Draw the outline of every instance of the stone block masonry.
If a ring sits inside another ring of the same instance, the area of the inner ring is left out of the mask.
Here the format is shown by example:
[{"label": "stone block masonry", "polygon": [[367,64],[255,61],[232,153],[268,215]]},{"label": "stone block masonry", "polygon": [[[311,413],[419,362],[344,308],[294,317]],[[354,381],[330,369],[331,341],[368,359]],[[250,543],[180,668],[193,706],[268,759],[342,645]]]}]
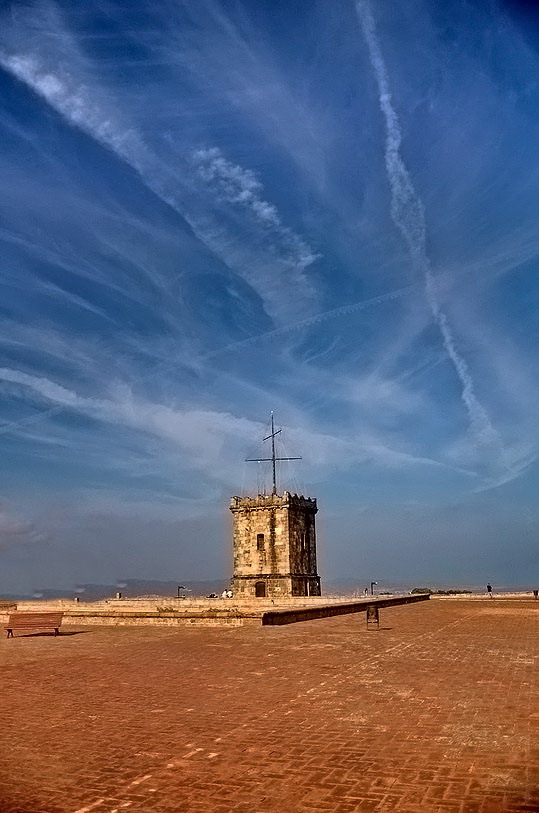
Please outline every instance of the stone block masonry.
[{"label": "stone block masonry", "polygon": [[316,500],[285,492],[281,495],[259,495],[255,497],[233,497],[230,506],[233,516],[233,537],[234,559],[232,584],[235,596],[271,597],[278,598],[290,596],[320,596],[320,579],[317,573],[315,517],[318,510]]},{"label": "stone block masonry", "polygon": [[387,607],[427,600],[429,595],[422,595],[387,598],[376,597],[352,602],[342,598],[333,600],[317,596],[275,599],[238,598],[233,600],[213,599],[184,600],[173,598],[159,600],[146,598],[116,599],[86,603],[63,599],[48,601],[19,601],[18,610],[22,612],[40,612],[63,611],[63,625],[154,626],[191,626],[234,627],[249,625],[280,625],[331,617],[337,615],[365,612],[368,605]]}]

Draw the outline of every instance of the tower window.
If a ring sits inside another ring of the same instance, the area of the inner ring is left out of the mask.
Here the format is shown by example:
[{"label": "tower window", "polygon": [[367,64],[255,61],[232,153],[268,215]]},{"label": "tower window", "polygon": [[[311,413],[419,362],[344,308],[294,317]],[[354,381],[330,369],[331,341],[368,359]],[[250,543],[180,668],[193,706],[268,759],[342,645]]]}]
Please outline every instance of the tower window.
[{"label": "tower window", "polygon": [[258,533],[256,538],[257,546],[257,550],[262,551],[260,550],[264,550],[265,546],[264,534],[260,533]]}]

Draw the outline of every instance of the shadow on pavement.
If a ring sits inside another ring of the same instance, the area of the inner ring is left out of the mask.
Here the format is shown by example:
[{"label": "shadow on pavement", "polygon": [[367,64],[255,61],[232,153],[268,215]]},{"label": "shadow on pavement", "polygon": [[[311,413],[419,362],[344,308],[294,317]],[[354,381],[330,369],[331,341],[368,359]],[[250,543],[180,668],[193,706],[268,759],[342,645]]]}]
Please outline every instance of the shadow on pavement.
[{"label": "shadow on pavement", "polygon": [[72,636],[89,633],[93,632],[95,630],[82,630],[78,631],[60,632],[56,636],[52,633],[48,632],[42,632],[32,633],[20,635],[15,635],[14,638],[42,637],[48,637],[57,638],[61,637]]}]

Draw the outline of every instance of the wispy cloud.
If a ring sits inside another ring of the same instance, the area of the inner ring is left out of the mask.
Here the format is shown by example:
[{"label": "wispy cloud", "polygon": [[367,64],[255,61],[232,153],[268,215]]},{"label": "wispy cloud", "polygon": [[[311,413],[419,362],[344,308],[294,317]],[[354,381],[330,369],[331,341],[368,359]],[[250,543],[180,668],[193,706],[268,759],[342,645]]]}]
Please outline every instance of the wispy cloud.
[{"label": "wispy cloud", "polygon": [[[62,409],[83,413],[95,419],[154,436],[167,443],[172,443],[184,454],[183,463],[191,468],[213,473],[210,478],[230,483],[233,471],[238,475],[238,466],[247,438],[254,439],[263,435],[263,424],[225,413],[207,410],[183,409],[137,398],[125,387],[118,389],[114,398],[101,399],[83,397],[51,381],[4,368],[0,370],[0,381],[27,389],[30,398],[51,402]],[[425,466],[458,471],[458,467],[427,457],[414,454],[399,448],[393,448],[372,432],[362,432],[354,441],[314,429],[309,432],[298,426],[289,430],[291,442],[308,451],[307,458],[313,471],[323,471],[327,466],[344,470],[361,462],[392,468]],[[223,454],[235,456],[236,463],[222,458]],[[6,431],[16,429],[18,425],[12,424]],[[387,401],[388,395],[385,391],[382,396]],[[24,420],[18,426],[25,428]]]},{"label": "wispy cloud", "polygon": [[265,340],[277,338],[293,332],[297,332],[308,328],[317,326],[329,321],[357,313],[361,311],[370,309],[382,304],[399,300],[412,294],[416,286],[410,285],[373,297],[348,304],[340,307],[317,313],[313,316],[302,319],[296,320],[287,325],[252,336],[246,339],[233,342],[223,347],[205,354],[204,358],[213,358],[231,350],[237,350],[261,343]]},{"label": "wispy cloud", "polygon": [[193,157],[199,174],[216,192],[226,202],[235,204],[248,211],[260,225],[276,234],[290,253],[290,266],[300,272],[321,257],[290,229],[285,227],[276,207],[262,198],[263,184],[254,172],[228,161],[218,147],[195,150]]},{"label": "wispy cloud", "polygon": [[0,505],[0,550],[23,545],[33,545],[38,544],[46,540],[46,536],[39,530],[34,523],[28,520],[20,518],[4,507]]},{"label": "wispy cloud", "polygon": [[[52,404],[56,407],[82,413],[96,420],[116,424],[129,429],[155,436],[164,441],[172,442],[187,454],[191,467],[207,469],[209,459],[216,463],[220,457],[223,445],[227,438],[241,442],[242,437],[253,435],[262,428],[244,418],[237,418],[227,413],[219,413],[208,410],[179,409],[163,404],[145,401],[135,397],[127,387],[118,387],[114,398],[84,397],[46,378],[33,376],[13,369],[1,368],[0,381],[26,392],[30,399]],[[17,427],[14,423],[4,429],[13,431]],[[16,425],[24,428],[28,424],[23,420]],[[50,414],[48,409],[44,416]]]},{"label": "wispy cloud", "polygon": [[311,189],[316,189],[326,197],[332,182],[328,172],[327,153],[334,137],[334,128],[331,116],[324,105],[320,103],[315,87],[309,92],[304,68],[292,84],[290,75],[281,66],[276,52],[257,25],[252,9],[227,6],[213,0],[203,0],[198,7],[205,23],[198,27],[196,38],[185,21],[191,19],[192,10],[188,3],[180,3],[170,14],[170,40],[162,45],[160,52],[172,68],[178,69],[183,81],[187,77],[202,95],[218,108],[226,101],[227,111],[238,111],[248,127],[257,133],[258,138],[276,145],[278,149],[308,182]]},{"label": "wispy cloud", "polygon": [[[79,581],[124,572],[126,557],[140,573],[201,551],[196,568],[224,548],[228,496],[256,486],[255,466],[242,462],[263,433],[270,408],[284,425],[287,451],[304,457],[279,482],[302,480],[319,499],[337,569],[347,568],[357,547],[357,572],[365,570],[364,546],[341,543],[354,505],[364,506],[373,539],[387,533],[386,559],[408,566],[418,530],[403,520],[409,506],[425,505],[440,522],[440,540],[449,526],[441,504],[469,502],[495,518],[505,500],[523,506],[533,493],[532,468],[538,457],[536,342],[537,173],[533,146],[539,138],[533,84],[539,60],[505,10],[451,0],[341,4],[283,4],[269,16],[265,4],[211,0],[167,2],[165,11],[146,0],[133,0],[128,13],[118,4],[30,0],[0,9],[0,180],[0,252],[0,437],[6,476],[2,493],[5,532],[15,540],[46,532],[51,555],[17,542],[2,550],[3,585],[24,568],[55,579],[71,553]],[[375,519],[381,505],[392,505],[391,520]]]},{"label": "wispy cloud", "polygon": [[122,119],[94,77],[78,75],[75,65],[68,74],[60,76],[51,55],[4,52],[0,53],[0,65],[37,93],[71,125],[80,129],[116,155],[137,172],[144,185],[183,217],[199,239],[257,291],[272,316],[279,319],[289,313],[289,298],[282,289],[284,284],[296,293],[296,308],[303,297],[308,302],[312,297],[312,286],[303,279],[301,272],[319,256],[303,241],[281,223],[275,209],[256,195],[253,187],[249,202],[246,196],[249,173],[222,159],[219,179],[223,187],[228,172],[227,193],[232,194],[234,172],[237,195],[243,187],[243,203],[248,203],[247,209],[256,214],[259,222],[272,226],[278,243],[259,247],[256,235],[254,240],[244,235],[244,243],[237,243],[228,232],[226,225],[203,211],[202,203],[197,203],[197,190],[190,185],[187,159],[183,159],[184,175],[170,170],[146,145],[134,125]]},{"label": "wispy cloud", "polygon": [[262,199],[263,185],[252,170],[242,168],[225,159],[221,151],[218,147],[195,150],[193,156],[199,175],[209,184],[214,186],[217,192],[226,201],[240,205],[245,208],[264,226],[282,228],[282,223],[275,206]]},{"label": "wispy cloud", "polygon": [[0,60],[3,67],[29,86],[74,125],[80,128],[114,150],[118,155],[135,164],[139,161],[138,154],[143,149],[142,144],[134,132],[128,129],[120,129],[114,117],[106,115],[101,106],[94,101],[92,92],[82,84],[67,81],[48,69],[37,57],[28,54],[18,55],[3,54]]},{"label": "wispy cloud", "polygon": [[[261,263],[266,269],[266,286],[265,299],[271,315],[281,317],[284,313],[281,290],[294,290],[305,299],[315,300],[315,289],[305,272],[320,256],[307,243],[284,224],[276,206],[262,197],[263,185],[255,172],[229,161],[218,146],[195,150],[191,156],[198,176],[203,180],[218,203],[225,204],[228,209],[231,203],[238,211],[245,212],[259,231],[255,238],[267,256]],[[246,256],[247,265],[254,263],[255,267],[260,263],[258,257]],[[237,255],[238,261],[232,260],[232,266],[242,268],[241,250]],[[249,279],[253,272],[244,266],[244,276]],[[229,248],[224,255],[231,258],[235,252]],[[296,298],[296,308],[302,311],[301,302]],[[275,304],[283,313],[279,314]],[[267,296],[271,289],[273,296]]]},{"label": "wispy cloud", "polygon": [[380,107],[386,123],[386,142],[385,157],[387,173],[392,195],[391,204],[391,216],[406,241],[415,267],[424,277],[426,296],[433,316],[439,328],[446,352],[453,365],[462,386],[462,398],[469,415],[471,429],[478,443],[500,450],[500,439],[486,411],[476,396],[473,379],[468,364],[457,349],[456,343],[446,315],[441,309],[436,292],[436,283],[432,273],[430,261],[426,249],[426,234],[424,206],[414,187],[409,173],[401,155],[402,136],[398,119],[392,102],[387,71],[378,39],[371,9],[367,0],[359,0],[356,5],[378,87]]}]

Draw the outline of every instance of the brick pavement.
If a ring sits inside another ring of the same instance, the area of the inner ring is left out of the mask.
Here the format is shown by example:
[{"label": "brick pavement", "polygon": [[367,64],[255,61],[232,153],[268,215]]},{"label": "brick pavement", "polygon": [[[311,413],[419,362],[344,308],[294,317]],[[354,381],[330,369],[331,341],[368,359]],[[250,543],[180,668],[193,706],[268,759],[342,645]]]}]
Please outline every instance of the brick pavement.
[{"label": "brick pavement", "polygon": [[367,632],[364,616],[344,616],[285,627],[196,628],[108,627],[67,628],[59,639],[41,635],[0,641],[3,705],[0,738],[0,813],[168,813],[259,812],[446,811],[493,813],[539,810],[537,654],[537,602],[434,601],[381,611],[382,630]]}]

